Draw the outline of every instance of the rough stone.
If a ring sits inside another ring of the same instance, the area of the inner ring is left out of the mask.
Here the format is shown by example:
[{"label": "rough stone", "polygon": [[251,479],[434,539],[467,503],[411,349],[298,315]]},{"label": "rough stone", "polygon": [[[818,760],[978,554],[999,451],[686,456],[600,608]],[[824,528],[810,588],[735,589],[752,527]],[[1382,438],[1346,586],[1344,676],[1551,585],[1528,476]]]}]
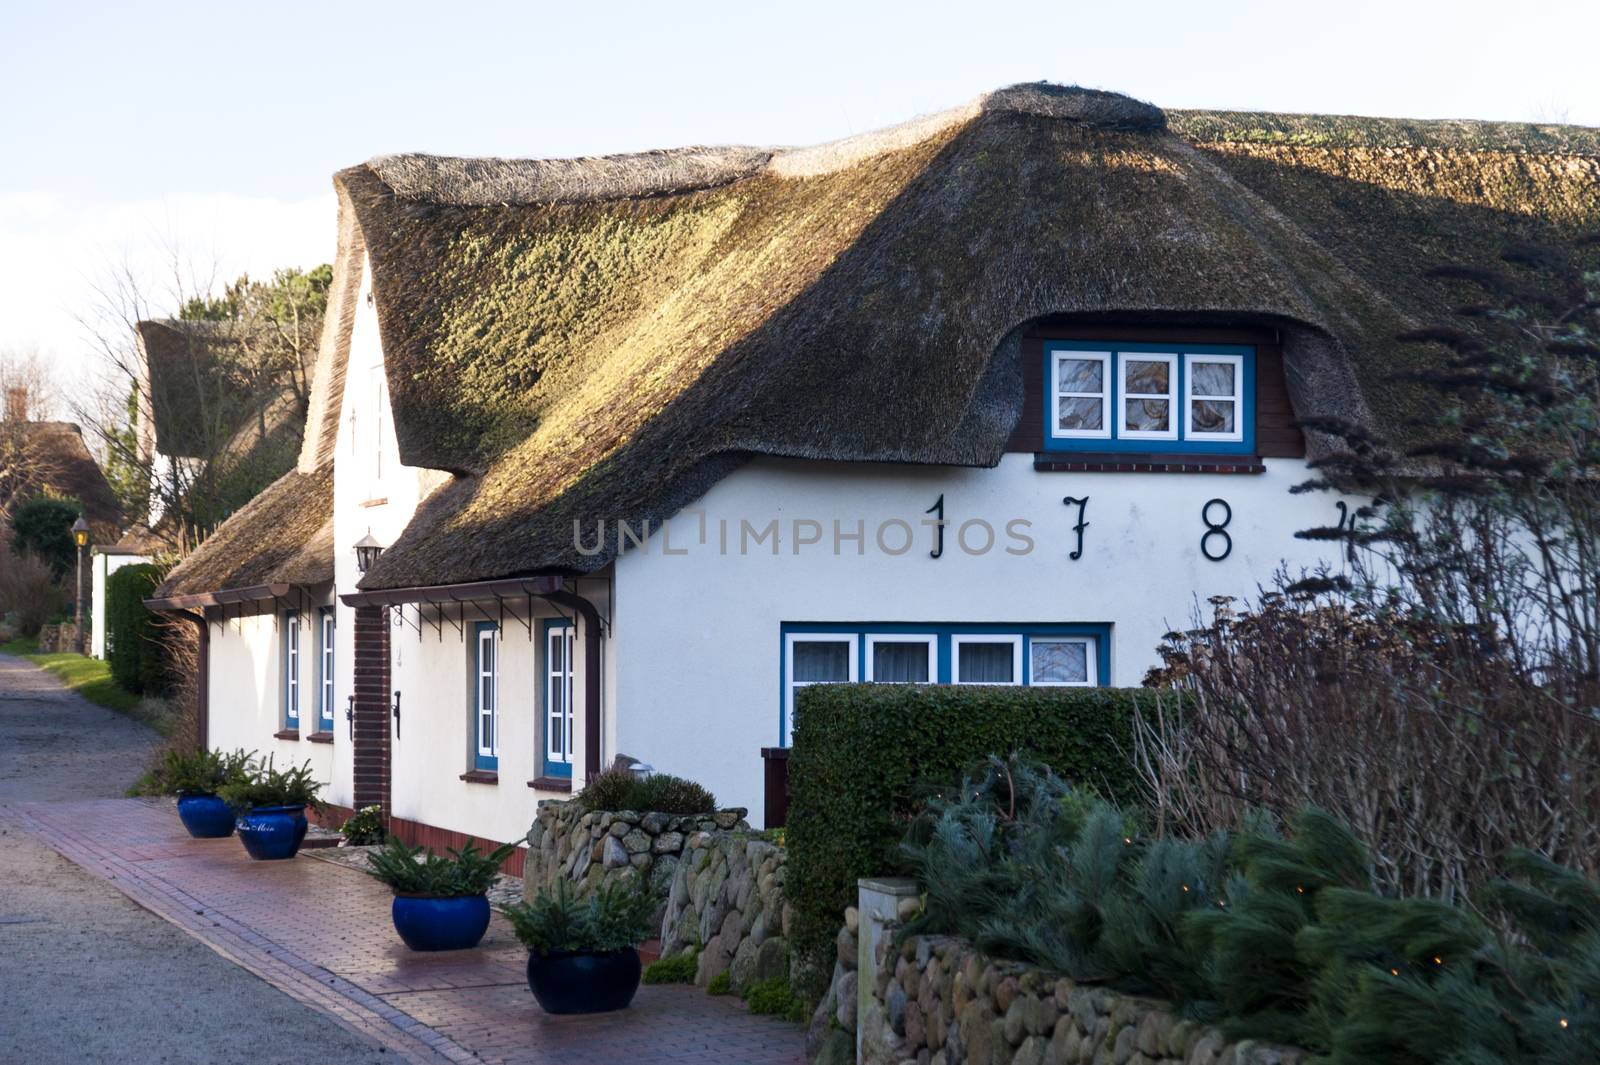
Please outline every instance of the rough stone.
[{"label": "rough stone", "polygon": [[1047,1043],[1044,1039],[1037,1036],[1029,1036],[1021,1044],[1012,1060],[1012,1065],[1043,1065]]},{"label": "rough stone", "polygon": [[650,836],[641,830],[636,828],[629,831],[621,837],[622,845],[631,854],[647,854],[651,849],[652,842]]},{"label": "rough stone", "polygon": [[858,1002],[858,974],[853,971],[843,974],[837,985],[834,1016],[840,1028],[853,1033],[856,1029]]},{"label": "rough stone", "polygon": [[915,1048],[924,1046],[926,1042],[926,1030],[923,1013],[915,1001],[907,1002],[904,1014],[904,1033],[906,1041],[909,1047]]},{"label": "rough stone", "polygon": [[733,810],[717,811],[711,818],[716,827],[726,830],[734,829],[742,818],[742,812]]},{"label": "rough stone", "polygon": [[897,905],[897,919],[902,923],[910,921],[919,911],[921,907],[920,901],[914,897],[905,897],[900,899]]},{"label": "rough stone", "polygon": [[613,820],[609,825],[608,829],[609,835],[620,838],[633,830],[633,826],[627,822],[620,820]]},{"label": "rough stone", "polygon": [[732,990],[736,993],[741,993],[756,982],[757,946],[751,941],[745,938],[737,947],[729,969]]},{"label": "rough stone", "polygon": [[993,986],[993,1000],[996,1011],[1003,1014],[1008,1012],[1020,989],[1019,981],[1013,976],[1006,976]]},{"label": "rough stone", "polygon": [[681,833],[673,832],[663,832],[655,836],[649,847],[655,854],[675,854],[682,850],[684,838]]},{"label": "rough stone", "polygon": [[836,952],[840,962],[852,967],[858,960],[858,948],[857,937],[847,929],[841,929],[836,939]]},{"label": "rough stone", "polygon": [[662,833],[671,819],[670,815],[657,811],[652,811],[644,814],[640,821],[640,825],[644,830],[652,835],[658,835]]},{"label": "rough stone", "polygon": [[889,1026],[898,1035],[904,1035],[905,1029],[905,1016],[909,1000],[902,986],[896,981],[890,985],[885,1001],[886,1011]]},{"label": "rough stone", "polygon": [[859,912],[856,907],[851,906],[846,908],[844,916],[845,920],[845,929],[853,935],[857,934],[859,926]]},{"label": "rough stone", "polygon": [[629,854],[623,846],[615,836],[607,836],[603,842],[602,863],[606,869],[617,868],[629,865]]}]

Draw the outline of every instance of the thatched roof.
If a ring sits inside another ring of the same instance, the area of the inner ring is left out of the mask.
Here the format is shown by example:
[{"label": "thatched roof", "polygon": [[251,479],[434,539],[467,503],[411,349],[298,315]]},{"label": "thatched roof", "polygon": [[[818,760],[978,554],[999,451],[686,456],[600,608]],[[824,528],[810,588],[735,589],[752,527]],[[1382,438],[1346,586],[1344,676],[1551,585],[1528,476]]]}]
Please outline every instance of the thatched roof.
[{"label": "thatched roof", "polygon": [[224,457],[229,464],[267,462],[275,466],[272,478],[290,468],[304,429],[304,415],[291,388],[286,386],[261,393],[242,382],[236,361],[240,348],[252,339],[244,326],[234,322],[160,319],[140,321],[136,326],[144,356],[155,446],[162,454],[178,457],[212,459]]},{"label": "thatched roof", "polygon": [[155,591],[154,598],[160,599],[277,584],[311,586],[331,582],[334,571],[332,532],[332,469],[328,467],[308,473],[295,470],[283,475],[222,524],[205,542],[171,571],[166,581]]},{"label": "thatched roof", "polygon": [[810,149],[695,149],[602,159],[541,162],[389,156],[340,173],[336,181],[370,259],[402,460],[455,473],[361,583],[366,589],[481,579],[541,571],[588,572],[610,560],[573,550],[573,521],[663,519],[749,455],[976,465],[997,463],[1022,406],[1016,335],[1029,321],[1056,314],[1275,323],[1299,338],[1285,348],[1292,395],[1300,415],[1340,415],[1403,435],[1413,397],[1386,377],[1418,355],[1391,338],[1445,312],[1450,292],[1421,275],[1440,260],[1488,260],[1511,238],[1555,240],[1600,222],[1600,131],[1571,128],[1209,113],[1172,113],[1110,94],[1020,85],[891,130]]},{"label": "thatched roof", "polygon": [[102,542],[117,536],[121,520],[120,505],[102,470],[88,449],[80,427],[74,423],[57,421],[0,421],[0,466],[8,460],[15,462],[19,472],[7,488],[8,499],[0,499],[0,505],[41,493],[75,499],[83,505],[85,518],[92,526],[94,540]]}]

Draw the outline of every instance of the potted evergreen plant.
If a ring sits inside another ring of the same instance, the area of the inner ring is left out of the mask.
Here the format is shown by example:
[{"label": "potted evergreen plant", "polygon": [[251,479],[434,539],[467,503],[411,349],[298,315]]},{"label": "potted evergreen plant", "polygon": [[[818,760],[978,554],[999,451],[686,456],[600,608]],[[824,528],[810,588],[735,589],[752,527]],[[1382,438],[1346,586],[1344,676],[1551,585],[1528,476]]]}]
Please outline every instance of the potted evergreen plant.
[{"label": "potted evergreen plant", "polygon": [[277,771],[270,757],[265,763],[253,762],[242,777],[223,785],[217,793],[235,812],[239,838],[252,858],[259,860],[291,859],[297,852],[308,828],[305,810],[307,806],[318,809],[322,806],[318,794],[322,785],[313,778],[309,761],[298,768]]},{"label": "potted evergreen plant", "polygon": [[220,751],[187,751],[167,750],[155,774],[161,792],[176,796],[179,817],[189,834],[196,838],[223,838],[232,834],[235,826],[235,813],[217,793],[223,786],[243,778],[249,767],[252,755],[240,750],[227,754]]},{"label": "potted evergreen plant", "polygon": [[460,850],[452,849],[447,857],[419,847],[411,847],[391,836],[383,848],[368,854],[369,874],[393,889],[392,920],[401,939],[414,951],[435,951],[467,949],[478,945],[487,929],[491,913],[487,895],[503,863],[517,848],[512,842],[484,855],[470,842]]},{"label": "potted evergreen plant", "polygon": [[636,945],[649,936],[657,902],[634,884],[615,883],[601,887],[584,898],[577,896],[564,878],[553,889],[543,889],[530,901],[502,908],[523,944],[529,948],[528,983],[542,1009],[551,1014],[592,1013],[627,1008],[638,988],[642,969]]}]

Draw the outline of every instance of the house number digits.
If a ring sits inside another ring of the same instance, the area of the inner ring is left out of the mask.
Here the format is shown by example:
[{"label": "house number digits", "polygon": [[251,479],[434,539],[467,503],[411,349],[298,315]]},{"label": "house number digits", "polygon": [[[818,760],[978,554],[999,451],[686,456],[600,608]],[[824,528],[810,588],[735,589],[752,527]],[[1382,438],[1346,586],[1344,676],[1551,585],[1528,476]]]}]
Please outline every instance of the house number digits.
[{"label": "house number digits", "polygon": [[1063,499],[1063,504],[1070,507],[1076,505],[1077,509],[1077,523],[1072,527],[1077,536],[1076,549],[1069,554],[1069,559],[1075,561],[1080,559],[1083,555],[1084,531],[1089,524],[1084,519],[1085,511],[1089,496],[1081,498],[1068,496]]},{"label": "house number digits", "polygon": [[[1213,498],[1205,503],[1202,509],[1202,520],[1207,530],[1203,535],[1200,542],[1202,554],[1210,561],[1219,562],[1230,556],[1233,545],[1230,534],[1226,530],[1231,521],[1232,514],[1231,507],[1225,499]],[[1211,510],[1215,505],[1223,508],[1223,516],[1220,522],[1212,521]],[[1223,546],[1220,553],[1214,553],[1211,544],[1212,537],[1221,537]]]}]

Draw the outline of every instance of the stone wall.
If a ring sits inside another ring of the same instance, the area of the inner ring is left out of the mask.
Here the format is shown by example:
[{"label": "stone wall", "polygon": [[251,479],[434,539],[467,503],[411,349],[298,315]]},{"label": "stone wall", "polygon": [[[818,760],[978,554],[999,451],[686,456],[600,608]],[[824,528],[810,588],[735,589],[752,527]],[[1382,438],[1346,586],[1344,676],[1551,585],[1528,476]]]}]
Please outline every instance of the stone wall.
[{"label": "stone wall", "polygon": [[[42,654],[69,653],[76,651],[76,626],[69,622],[58,624],[47,624],[42,627],[38,639],[38,652]],[[85,635],[86,641],[89,634],[86,629]]]},{"label": "stone wall", "polygon": [[784,899],[785,850],[748,832],[699,832],[692,835],[672,880],[661,933],[663,957],[699,947],[696,985],[705,986],[720,973],[728,972],[732,990],[738,994],[760,981],[789,974],[789,935],[793,912]]},{"label": "stone wall", "polygon": [[1213,1028],[1176,1018],[1163,1003],[1081,985],[1020,963],[988,961],[964,940],[938,936],[913,937],[895,949],[892,934],[881,939],[871,996],[861,996],[859,1018],[862,1065],[893,1065],[911,1060],[926,1065],[1297,1065],[1307,1057],[1303,1051],[1247,1041],[1228,1043]]},{"label": "stone wall", "polygon": [[587,811],[575,800],[547,800],[539,803],[535,821],[526,838],[529,846],[524,869],[525,893],[530,897],[564,876],[575,884],[590,888],[636,874],[658,898],[666,899],[689,839],[699,833],[749,832],[745,809],[735,808],[699,815],[673,815],[659,812]]}]

